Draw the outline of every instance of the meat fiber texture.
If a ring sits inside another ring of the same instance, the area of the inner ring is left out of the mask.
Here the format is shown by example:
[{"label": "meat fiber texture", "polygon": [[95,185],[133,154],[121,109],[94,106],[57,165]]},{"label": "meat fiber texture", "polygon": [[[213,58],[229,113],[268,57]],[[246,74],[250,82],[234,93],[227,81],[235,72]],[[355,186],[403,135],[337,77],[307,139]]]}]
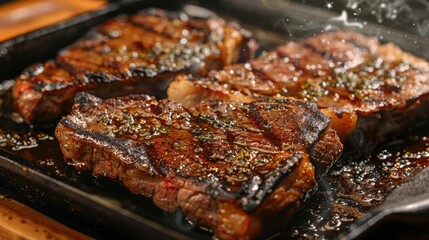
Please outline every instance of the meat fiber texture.
[{"label": "meat fiber texture", "polygon": [[122,15],[107,21],[91,30],[85,37],[60,52],[55,59],[42,63],[37,63],[29,67],[16,79],[16,83],[12,90],[15,108],[28,123],[36,125],[43,125],[55,123],[63,115],[70,111],[76,91],[88,91],[100,97],[108,97],[124,95],[132,93],[145,93],[155,95],[160,97],[165,96],[165,89],[177,73],[184,73],[205,74],[208,70],[221,68],[225,65],[231,64],[241,60],[246,60],[254,54],[255,46],[250,33],[241,28],[237,23],[227,22],[219,18],[200,19],[192,18],[181,12],[171,12],[155,9],[150,9],[131,16]]},{"label": "meat fiber texture", "polygon": [[392,43],[381,45],[377,39],[349,31],[325,32],[297,43],[291,41],[263,54],[259,57],[246,63],[228,66],[220,71],[212,71],[208,77],[200,77],[180,75],[172,82],[167,92],[168,97],[189,107],[207,99],[233,99],[247,102],[266,97],[275,98],[291,98],[316,103],[319,109],[331,119],[331,125],[343,141],[347,140],[361,150],[369,150],[379,142],[395,134],[406,130],[418,122],[428,117],[429,67],[428,62],[403,51]]},{"label": "meat fiber texture", "polygon": [[216,236],[222,239],[247,239],[270,235],[286,222],[316,187],[318,181],[339,156],[342,150],[342,145],[334,130],[329,127],[329,119],[320,112],[315,105],[290,99],[265,99],[249,103],[215,100],[203,102],[187,110],[179,104],[167,99],[159,100],[146,95],[133,95],[103,100],[87,93],[78,93],[75,106],[71,113],[61,120],[55,132],[65,159],[80,170],[90,170],[96,175],[121,181],[131,192],[151,198],[156,205],[167,211],[181,209],[188,219],[212,230]]}]

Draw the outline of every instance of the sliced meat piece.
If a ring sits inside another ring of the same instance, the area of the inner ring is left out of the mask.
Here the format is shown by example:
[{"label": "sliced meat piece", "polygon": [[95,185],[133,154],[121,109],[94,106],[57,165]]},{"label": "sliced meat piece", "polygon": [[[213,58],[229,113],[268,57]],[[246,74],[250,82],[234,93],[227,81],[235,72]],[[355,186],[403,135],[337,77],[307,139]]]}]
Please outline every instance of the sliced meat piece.
[{"label": "sliced meat piece", "polygon": [[238,99],[248,102],[262,97],[283,98],[293,98],[316,103],[325,115],[331,118],[331,125],[344,142],[352,133],[353,142],[364,148],[374,146],[376,142],[381,141],[392,134],[403,131],[429,115],[428,107],[429,99],[429,62],[404,52],[393,44],[379,45],[378,41],[352,32],[332,32],[310,38],[301,43],[289,42],[245,64],[238,64],[225,67],[224,70],[210,72],[209,77],[203,78],[181,75],[171,84],[167,92],[168,97],[187,106],[192,106],[205,99]]},{"label": "sliced meat piece", "polygon": [[35,64],[16,79],[16,84],[12,90],[16,110],[30,123],[35,124],[51,123],[58,120],[60,116],[70,111],[74,95],[78,91],[89,91],[101,97],[107,97],[123,95],[131,93],[146,93],[162,97],[165,93],[165,89],[177,73],[185,73],[204,74],[211,69],[217,69],[240,60],[246,60],[253,55],[254,47],[249,32],[244,31],[237,23],[227,23],[220,18],[202,19],[194,19],[182,13],[169,12],[153,9],[130,16],[121,16],[110,20],[93,29],[82,39],[60,52],[55,60],[42,64]]},{"label": "sliced meat piece", "polygon": [[173,101],[165,99],[158,101],[146,95],[136,95],[103,100],[87,93],[78,93],[76,103],[72,113],[61,120],[55,132],[65,159],[81,170],[92,170],[95,175],[107,177],[120,181],[135,194],[142,194],[153,199],[155,204],[166,211],[173,211],[180,208],[190,220],[209,228],[221,239],[246,239],[268,235],[285,223],[317,185],[317,181],[341,154],[342,146],[336,133],[329,126],[329,120],[314,105],[289,99],[277,100],[264,100],[248,103],[215,100],[202,103],[188,110]]}]

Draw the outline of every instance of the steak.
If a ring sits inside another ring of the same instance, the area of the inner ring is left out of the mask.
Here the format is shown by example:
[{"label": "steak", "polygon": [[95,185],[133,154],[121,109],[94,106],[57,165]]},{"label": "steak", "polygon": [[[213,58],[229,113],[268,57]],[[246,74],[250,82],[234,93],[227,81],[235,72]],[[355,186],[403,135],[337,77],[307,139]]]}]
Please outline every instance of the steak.
[{"label": "steak", "polygon": [[376,39],[348,31],[324,33],[307,39],[302,42],[289,42],[263,54],[259,57],[246,63],[227,66],[222,70],[211,72],[208,77],[178,76],[171,84],[167,92],[168,97],[187,106],[192,106],[205,99],[234,99],[248,102],[260,98],[292,98],[315,103],[322,112],[331,119],[331,125],[344,142],[348,138],[358,149],[366,151],[393,134],[407,129],[428,116],[429,90],[429,62],[404,52],[392,43],[381,45]]},{"label": "steak", "polygon": [[101,97],[107,97],[123,95],[133,93],[146,93],[162,97],[165,93],[165,89],[177,73],[185,73],[204,74],[210,69],[217,69],[229,64],[242,60],[247,60],[253,53],[255,46],[250,34],[235,23],[228,23],[219,18],[201,19],[193,18],[179,12],[167,12],[155,9],[151,9],[131,16],[122,16],[109,20],[93,29],[82,39],[60,52],[56,58],[45,63],[38,63],[31,66],[16,78],[16,83],[12,90],[15,108],[25,120],[32,124],[47,124],[55,122],[60,116],[69,112],[73,103],[75,93],[79,91],[88,91]]},{"label": "steak", "polygon": [[209,228],[221,239],[246,239],[268,235],[281,226],[299,208],[310,193],[316,188],[317,182],[339,156],[342,150],[342,145],[334,130],[329,127],[329,119],[320,112],[315,105],[290,99],[265,99],[249,103],[215,100],[203,102],[187,110],[179,104],[167,99],[158,100],[146,95],[133,95],[102,100],[88,93],[78,93],[72,113],[61,119],[55,132],[65,159],[80,170],[92,170],[94,175],[106,177],[120,181],[132,192],[151,198],[156,205],[167,211],[175,211],[178,207],[192,221]]}]

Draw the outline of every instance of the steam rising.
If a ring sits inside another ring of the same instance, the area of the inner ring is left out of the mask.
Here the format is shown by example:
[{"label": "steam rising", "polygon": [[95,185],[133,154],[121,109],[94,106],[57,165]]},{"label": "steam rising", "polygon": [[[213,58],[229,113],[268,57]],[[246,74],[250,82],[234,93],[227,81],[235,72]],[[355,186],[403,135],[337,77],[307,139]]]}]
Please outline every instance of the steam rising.
[{"label": "steam rising", "polygon": [[[383,28],[383,26],[398,29],[425,37],[429,37],[429,1],[425,0],[348,0],[321,2],[314,0],[297,0],[293,1],[279,0],[260,0],[263,5],[269,9],[279,9],[279,6],[286,6],[289,4],[296,4],[306,6],[313,9],[316,14],[319,10],[323,14],[330,12],[330,14],[335,16],[327,20],[313,19],[310,17],[300,17],[300,12],[288,12],[285,17],[276,22],[274,27],[285,31],[292,35],[296,35],[303,37],[329,30],[333,30],[345,28],[364,29],[369,22],[374,22]],[[320,9],[315,11],[314,9]]]},{"label": "steam rising", "polygon": [[365,23],[360,22],[356,21],[351,21],[348,15],[347,11],[343,10],[340,15],[320,22],[304,19],[300,23],[292,22],[287,18],[282,18],[274,24],[274,28],[280,29],[288,32],[290,36],[297,35],[304,37],[314,35],[325,31],[338,30],[346,28],[353,29],[360,29],[364,28]]},{"label": "steam rising", "polygon": [[363,12],[369,13],[375,17],[380,24],[385,20],[389,20],[395,24],[410,28],[414,28],[415,31],[422,36],[429,36],[429,1],[425,0],[346,0],[346,7],[354,11],[356,16]]},{"label": "steam rising", "polygon": [[[351,27],[351,28],[355,27],[363,29],[363,24],[359,22],[350,22],[349,23],[347,11],[343,10],[340,16],[336,17],[330,19],[331,22],[336,22],[340,23],[346,27]],[[334,28],[332,24],[328,24],[325,28],[325,30],[330,30]]]}]

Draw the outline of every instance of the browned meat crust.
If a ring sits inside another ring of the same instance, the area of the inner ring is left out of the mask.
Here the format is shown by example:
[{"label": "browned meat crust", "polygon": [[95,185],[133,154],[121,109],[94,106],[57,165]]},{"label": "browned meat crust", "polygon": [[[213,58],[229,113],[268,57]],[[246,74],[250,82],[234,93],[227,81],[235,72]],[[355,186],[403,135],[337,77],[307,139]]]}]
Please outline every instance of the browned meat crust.
[{"label": "browned meat crust", "polygon": [[167,86],[177,73],[187,73],[204,74],[209,69],[217,69],[240,60],[247,60],[253,53],[254,49],[249,32],[244,31],[237,23],[227,23],[220,18],[202,19],[191,18],[182,13],[169,12],[153,9],[130,16],[120,16],[104,23],[92,30],[85,37],[66,49],[60,52],[55,60],[32,66],[16,79],[16,84],[12,90],[16,110],[30,123],[35,124],[51,123],[70,110],[74,96],[77,91],[89,91],[101,97],[125,95],[131,93],[146,93],[162,97]]},{"label": "browned meat crust", "polygon": [[346,31],[321,34],[307,39],[301,43],[289,42],[245,64],[239,64],[225,67],[223,71],[213,71],[208,78],[201,78],[178,76],[170,86],[167,93],[168,97],[187,106],[193,105],[204,99],[239,99],[246,101],[261,97],[284,98],[293,98],[315,103],[331,120],[331,125],[344,141],[353,131],[353,136],[364,136],[367,144],[372,145],[393,133],[403,131],[413,125],[417,120],[427,116],[429,112],[423,110],[428,108],[429,78],[429,65],[426,61],[405,53],[393,44],[380,45],[376,39]]},{"label": "browned meat crust", "polygon": [[[72,162],[77,169],[92,170],[95,175],[119,180],[134,193],[152,198],[155,204],[168,212],[180,208],[189,219],[213,230],[216,235],[223,239],[247,239],[268,234],[285,222],[301,205],[306,196],[316,188],[316,182],[340,155],[342,146],[337,135],[329,126],[329,120],[313,105],[289,99],[277,100],[263,100],[249,103],[214,101],[204,102],[188,110],[184,109],[181,105],[166,99],[157,101],[152,97],[138,95],[102,100],[86,93],[79,93],[72,113],[61,120],[55,132],[66,160]],[[273,218],[277,221],[267,221]]]}]

